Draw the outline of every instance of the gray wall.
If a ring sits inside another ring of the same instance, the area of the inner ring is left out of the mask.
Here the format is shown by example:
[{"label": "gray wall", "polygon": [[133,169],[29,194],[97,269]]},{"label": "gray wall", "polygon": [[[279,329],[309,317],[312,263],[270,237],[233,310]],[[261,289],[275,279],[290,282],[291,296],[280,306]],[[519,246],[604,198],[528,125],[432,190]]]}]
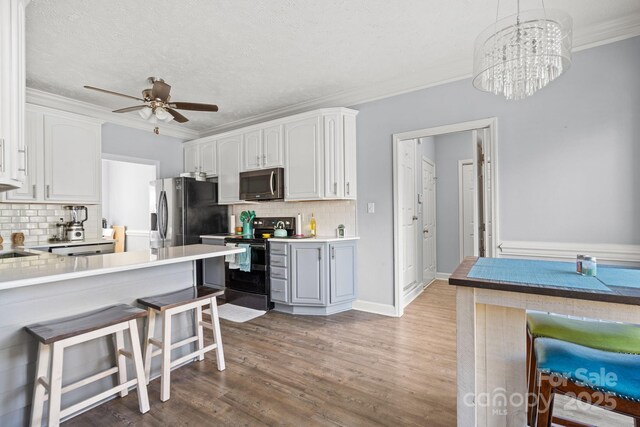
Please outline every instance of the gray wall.
[{"label": "gray wall", "polygon": [[[640,244],[640,169],[637,165],[640,154],[640,86],[640,37],[574,53],[572,69],[548,87],[528,99],[514,102],[475,90],[468,79],[355,106],[360,112],[357,123],[358,180],[359,184],[358,221],[361,239],[359,246],[359,299],[366,301],[393,305],[393,249],[392,134],[494,116],[498,118],[500,223],[502,240]],[[367,202],[376,202],[376,214],[366,214]]]},{"label": "gray wall", "polygon": [[437,273],[452,273],[460,262],[459,246],[459,191],[458,160],[473,159],[473,151],[471,131],[435,136],[435,156],[437,183],[436,188],[436,223]]},{"label": "gray wall", "polygon": [[103,154],[108,154],[141,158],[160,161],[160,168],[159,172],[160,178],[174,177],[183,172],[183,152],[182,139],[163,135],[158,135],[154,134],[151,127],[149,131],[145,131],[126,127],[109,123],[105,123],[102,129],[102,150]]}]

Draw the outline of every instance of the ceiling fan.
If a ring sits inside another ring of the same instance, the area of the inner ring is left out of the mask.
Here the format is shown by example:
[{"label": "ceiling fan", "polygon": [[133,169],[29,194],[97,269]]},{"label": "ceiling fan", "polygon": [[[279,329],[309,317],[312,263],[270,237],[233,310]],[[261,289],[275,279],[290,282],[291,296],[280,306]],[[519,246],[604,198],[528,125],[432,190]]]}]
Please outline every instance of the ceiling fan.
[{"label": "ceiling fan", "polygon": [[134,111],[138,111],[143,118],[155,122],[158,120],[166,122],[173,120],[183,124],[189,120],[175,109],[185,110],[217,112],[219,107],[213,104],[209,104],[182,102],[174,102],[170,101],[170,94],[171,86],[162,79],[157,77],[149,77],[148,80],[153,86],[142,91],[142,98],[137,97],[91,86],[85,85],[84,88],[133,99],[143,102],[145,104],[115,110],[112,112],[119,113],[124,113]]}]

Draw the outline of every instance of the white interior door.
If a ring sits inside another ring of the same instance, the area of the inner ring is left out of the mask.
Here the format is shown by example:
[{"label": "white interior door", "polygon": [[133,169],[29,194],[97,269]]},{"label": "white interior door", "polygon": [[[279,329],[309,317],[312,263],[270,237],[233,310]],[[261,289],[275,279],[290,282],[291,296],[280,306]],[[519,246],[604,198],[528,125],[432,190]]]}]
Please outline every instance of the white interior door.
[{"label": "white interior door", "polygon": [[475,194],[474,189],[474,169],[472,160],[464,160],[459,162],[459,207],[460,229],[460,260],[467,256],[474,256],[474,213],[473,208]]},{"label": "white interior door", "polygon": [[435,164],[423,156],[422,161],[422,183],[423,205],[423,227],[422,231],[423,263],[423,270],[422,274],[424,283],[429,283],[436,278],[436,214]]},{"label": "white interior door", "polygon": [[416,179],[415,140],[404,140],[399,143],[400,168],[399,173],[399,202],[400,210],[401,232],[403,236],[402,243],[400,250],[400,262],[402,266],[402,285],[405,290],[409,288],[415,284],[417,278],[416,265],[416,247],[417,243],[416,228],[417,221],[416,206]]}]

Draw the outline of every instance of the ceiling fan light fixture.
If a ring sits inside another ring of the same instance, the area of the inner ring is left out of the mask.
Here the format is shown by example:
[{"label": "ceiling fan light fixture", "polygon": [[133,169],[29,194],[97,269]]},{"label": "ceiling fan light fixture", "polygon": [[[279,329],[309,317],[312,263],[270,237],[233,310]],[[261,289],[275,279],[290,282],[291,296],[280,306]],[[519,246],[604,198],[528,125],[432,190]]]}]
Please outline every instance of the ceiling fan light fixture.
[{"label": "ceiling fan light fixture", "polygon": [[155,109],[155,114],[158,119],[159,120],[165,122],[169,122],[173,120],[173,116],[163,108],[159,107]]},{"label": "ceiling fan light fixture", "polygon": [[520,12],[518,0],[518,12],[514,15],[498,20],[482,32],[476,40],[474,57],[473,86],[477,89],[503,96],[509,100],[524,99],[547,85],[569,69],[571,62],[572,32],[572,19],[567,13],[557,10],[549,10],[544,8]]},{"label": "ceiling fan light fixture", "polygon": [[145,120],[149,120],[149,119],[153,113],[151,108],[149,107],[148,107],[140,110],[139,111],[139,115]]}]

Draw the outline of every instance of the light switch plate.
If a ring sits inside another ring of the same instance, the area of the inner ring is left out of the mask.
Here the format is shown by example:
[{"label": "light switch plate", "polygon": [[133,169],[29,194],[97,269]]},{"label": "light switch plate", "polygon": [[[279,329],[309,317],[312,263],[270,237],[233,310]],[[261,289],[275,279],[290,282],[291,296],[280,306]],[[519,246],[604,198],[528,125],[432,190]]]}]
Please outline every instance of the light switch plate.
[{"label": "light switch plate", "polygon": [[369,202],[367,205],[367,213],[375,213],[375,203],[373,202]]}]

